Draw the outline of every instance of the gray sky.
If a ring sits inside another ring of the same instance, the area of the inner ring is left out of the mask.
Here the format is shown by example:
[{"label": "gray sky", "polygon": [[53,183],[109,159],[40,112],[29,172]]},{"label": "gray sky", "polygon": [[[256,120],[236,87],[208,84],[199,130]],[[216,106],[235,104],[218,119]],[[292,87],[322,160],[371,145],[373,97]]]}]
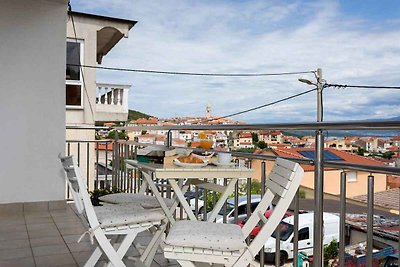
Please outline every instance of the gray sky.
[{"label": "gray sky", "polygon": [[[94,1],[72,0],[72,9],[78,11],[137,20],[137,25],[131,29],[129,38],[121,40],[103,60],[102,66],[173,71],[233,73],[244,72],[268,73],[315,70],[319,67],[323,69],[324,77],[328,83],[335,83],[400,86],[400,1],[371,1],[270,1],[266,0],[242,1],[170,1],[102,0]],[[97,78],[99,82],[132,84],[128,107],[162,118],[176,116],[204,116],[207,103],[211,103],[213,115],[221,116],[271,102],[310,89],[310,87],[297,81],[298,77],[313,79],[313,75],[302,75],[254,78],[225,78],[170,76],[107,71],[98,71]],[[326,89],[324,93],[325,121],[377,119],[400,116],[400,90],[388,90]],[[234,119],[250,122],[282,122],[315,121],[316,107],[315,93],[312,93],[277,105],[235,117]]]}]

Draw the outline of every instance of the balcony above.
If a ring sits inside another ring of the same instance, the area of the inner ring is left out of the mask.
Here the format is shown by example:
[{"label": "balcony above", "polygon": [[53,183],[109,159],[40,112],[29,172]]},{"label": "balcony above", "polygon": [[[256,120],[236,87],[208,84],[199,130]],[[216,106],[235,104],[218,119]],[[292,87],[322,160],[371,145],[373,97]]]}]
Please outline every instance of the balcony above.
[{"label": "balcony above", "polygon": [[100,122],[115,121],[126,121],[128,117],[128,100],[129,90],[132,85],[107,84],[97,83],[96,96],[96,113],[95,120]]}]

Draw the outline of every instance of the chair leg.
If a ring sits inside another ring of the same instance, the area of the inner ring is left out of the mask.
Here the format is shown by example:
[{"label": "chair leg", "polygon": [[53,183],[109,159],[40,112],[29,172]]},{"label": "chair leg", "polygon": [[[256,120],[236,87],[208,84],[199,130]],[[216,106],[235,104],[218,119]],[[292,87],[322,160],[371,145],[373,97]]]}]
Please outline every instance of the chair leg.
[{"label": "chair leg", "polygon": [[108,258],[111,264],[115,267],[125,267],[125,265],[122,260],[109,241],[102,230],[103,229],[96,229],[94,232],[97,241],[99,245]]},{"label": "chair leg", "polygon": [[91,267],[95,265],[96,264],[103,253],[100,248],[101,247],[96,247],[96,248],[88,260],[85,264],[84,267]]},{"label": "chair leg", "polygon": [[[116,251],[121,260],[122,260],[130,246],[132,245],[133,241],[136,237],[138,233],[136,232],[132,232],[134,233],[127,234],[123,239],[121,243],[117,249],[117,251]],[[106,265],[109,267],[113,266],[111,261]]]},{"label": "chair leg", "polygon": [[140,261],[144,262],[145,265],[150,266],[153,260],[159,246],[162,240],[162,236],[166,228],[167,224],[163,224],[165,225],[161,225],[159,230],[155,233],[152,239],[141,256],[140,259]]}]

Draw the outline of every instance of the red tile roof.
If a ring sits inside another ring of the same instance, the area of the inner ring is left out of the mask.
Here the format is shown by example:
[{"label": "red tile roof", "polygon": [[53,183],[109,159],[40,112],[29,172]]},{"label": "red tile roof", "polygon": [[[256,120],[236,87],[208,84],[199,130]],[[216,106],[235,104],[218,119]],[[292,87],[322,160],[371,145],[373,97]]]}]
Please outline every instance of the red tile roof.
[{"label": "red tile roof", "polygon": [[195,141],[191,143],[191,147],[194,148],[200,147],[200,142],[197,142]]},{"label": "red tile roof", "polygon": [[179,139],[173,139],[173,142],[177,144],[184,144],[187,142],[185,140]]},{"label": "red tile roof", "polygon": [[157,141],[163,141],[167,138],[164,136],[156,136],[155,139]]},{"label": "red tile roof", "polygon": [[147,119],[143,118],[140,118],[138,119],[130,122],[137,124],[156,124],[158,123],[158,119],[156,118],[151,118]]},{"label": "red tile roof", "polygon": [[138,138],[155,138],[155,135],[153,134],[147,134],[143,135],[139,135]]},{"label": "red tile roof", "polygon": [[387,150],[389,151],[396,152],[400,151],[400,147],[396,146],[391,146],[393,147],[389,147]]},{"label": "red tile roof", "polygon": [[281,135],[282,133],[283,132],[275,131],[261,131],[260,130],[259,135]]},{"label": "red tile roof", "polygon": [[251,133],[240,133],[239,136],[239,138],[251,138],[252,137]]},{"label": "red tile roof", "polygon": [[108,143],[106,144],[102,143],[98,143],[98,145],[96,147],[97,150],[105,150],[112,151],[113,149],[113,143]]}]

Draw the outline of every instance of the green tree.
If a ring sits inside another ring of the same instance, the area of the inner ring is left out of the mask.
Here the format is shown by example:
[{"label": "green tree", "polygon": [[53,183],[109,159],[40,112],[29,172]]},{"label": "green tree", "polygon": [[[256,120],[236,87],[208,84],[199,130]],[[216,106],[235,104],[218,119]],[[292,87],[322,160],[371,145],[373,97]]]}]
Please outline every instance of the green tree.
[{"label": "green tree", "polygon": [[338,254],[339,244],[334,238],[328,245],[324,247],[324,259],[326,260],[333,259],[337,258]]},{"label": "green tree", "polygon": [[[261,194],[261,182],[260,182],[256,180],[252,180],[250,190],[252,195],[253,194]],[[247,183],[242,183],[239,188],[239,193],[244,195],[247,194]]]},{"label": "green tree", "polygon": [[391,159],[393,157],[394,153],[395,152],[388,151],[382,154],[382,158],[389,159]]},{"label": "green tree", "polygon": [[361,156],[364,156],[365,150],[364,149],[359,147],[357,151],[357,154]]},{"label": "green tree", "polygon": [[266,143],[263,141],[259,141],[255,144],[258,148],[263,149],[264,149],[268,147],[267,143]]},{"label": "green tree", "polygon": [[[119,131],[118,134],[119,139],[128,139],[128,137],[125,131]],[[111,139],[115,139],[116,130],[113,130],[109,132],[107,138]]]},{"label": "green tree", "polygon": [[256,133],[251,133],[252,139],[252,143],[255,144],[259,141],[258,134]]}]

